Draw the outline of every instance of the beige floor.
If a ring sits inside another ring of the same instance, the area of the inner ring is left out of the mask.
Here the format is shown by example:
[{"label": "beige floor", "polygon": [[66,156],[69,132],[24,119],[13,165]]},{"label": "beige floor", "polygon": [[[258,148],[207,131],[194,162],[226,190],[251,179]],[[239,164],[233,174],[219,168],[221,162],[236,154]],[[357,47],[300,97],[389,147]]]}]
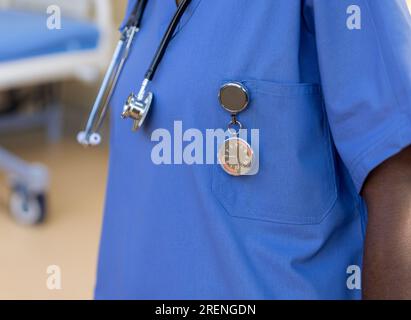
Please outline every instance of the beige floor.
[{"label": "beige floor", "polygon": [[[40,161],[48,165],[52,175],[52,183],[49,197],[50,207],[48,219],[45,224],[37,227],[26,227],[18,225],[8,214],[6,206],[8,191],[4,182],[4,178],[0,177],[0,299],[92,299],[94,282],[104,194],[107,162],[107,148],[86,150],[76,144],[72,135],[61,143],[53,146],[47,145],[42,133],[25,133],[13,138],[3,136],[0,140],[0,145],[5,146],[31,161]],[[57,265],[61,268],[62,290],[49,290],[46,285],[47,275],[46,270],[49,265]]]}]

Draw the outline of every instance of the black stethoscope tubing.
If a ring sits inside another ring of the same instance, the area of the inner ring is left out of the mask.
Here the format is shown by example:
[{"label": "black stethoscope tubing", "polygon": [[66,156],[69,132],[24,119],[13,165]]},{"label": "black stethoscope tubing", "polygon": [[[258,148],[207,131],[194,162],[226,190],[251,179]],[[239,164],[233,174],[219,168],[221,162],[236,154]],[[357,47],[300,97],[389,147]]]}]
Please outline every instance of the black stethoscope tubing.
[{"label": "black stethoscope tubing", "polygon": [[145,78],[150,81],[152,80],[157,69],[164,55],[167,50],[168,46],[179,23],[187,8],[191,1],[192,0],[183,0],[179,5],[177,10],[169,25],[167,30],[164,35],[162,40],[154,56],[151,64],[149,68],[146,73]]},{"label": "black stethoscope tubing", "polygon": [[141,21],[143,17],[143,16],[148,0],[139,0],[134,7],[128,20],[125,26],[127,28],[135,27],[140,28]]},{"label": "black stethoscope tubing", "polygon": [[[145,74],[145,79],[152,81],[156,71],[166,51],[175,31],[191,0],[182,0],[179,4],[177,10],[169,24],[169,25],[158,47],[150,65],[148,69]],[[127,28],[135,27],[140,28],[141,23],[148,0],[139,0],[134,7],[130,16],[125,26]]]},{"label": "black stethoscope tubing", "polygon": [[[101,139],[99,132],[107,111],[107,107],[120,75],[123,67],[127,59],[129,51],[135,36],[139,31],[148,0],[138,0],[133,9],[122,32],[121,38],[114,54],[108,70],[107,71],[88,119],[85,130],[79,133],[78,138],[79,143],[86,146],[94,146],[99,144]],[[178,3],[178,7],[158,47],[150,65],[146,72],[142,87],[140,91],[144,93],[146,85],[152,80],[159,65],[166,51],[175,31],[191,0],[183,0]],[[104,101],[104,92],[109,88],[108,93]],[[122,55],[121,59],[118,58]]]}]

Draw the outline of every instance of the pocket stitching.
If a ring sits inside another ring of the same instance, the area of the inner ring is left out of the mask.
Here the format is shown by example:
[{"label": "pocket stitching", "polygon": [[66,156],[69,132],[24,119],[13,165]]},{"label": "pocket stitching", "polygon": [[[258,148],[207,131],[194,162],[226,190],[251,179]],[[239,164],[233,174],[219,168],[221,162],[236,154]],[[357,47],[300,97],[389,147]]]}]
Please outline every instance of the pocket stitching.
[{"label": "pocket stitching", "polygon": [[[319,84],[313,83],[299,83],[295,84],[285,83],[279,83],[267,81],[247,80],[243,80],[242,82],[247,85],[251,85],[257,93],[265,94],[278,97],[296,97],[310,95],[321,95],[321,88]],[[267,89],[263,86],[264,84],[271,87]]]}]

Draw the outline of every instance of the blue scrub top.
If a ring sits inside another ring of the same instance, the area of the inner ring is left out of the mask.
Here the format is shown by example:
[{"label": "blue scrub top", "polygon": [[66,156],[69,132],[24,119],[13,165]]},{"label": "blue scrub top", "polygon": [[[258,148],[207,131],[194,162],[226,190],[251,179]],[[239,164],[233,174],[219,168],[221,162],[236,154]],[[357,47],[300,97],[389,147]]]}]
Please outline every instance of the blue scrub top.
[{"label": "blue scrub top", "polygon": [[[137,91],[160,41],[176,9],[174,0],[149,0],[142,24],[142,29],[135,42],[113,99],[110,165],[95,297],[102,299],[358,299],[362,291],[349,289],[347,268],[352,265],[361,266],[367,210],[359,193],[367,176],[372,169],[411,143],[411,20],[404,0],[193,0],[181,22],[154,79],[151,88],[155,94],[155,103],[144,127],[137,133],[131,132],[131,122],[119,118],[128,93]],[[218,165],[155,165],[151,159],[152,148],[159,142],[150,141],[152,132],[161,127],[173,132],[174,121],[182,121],[183,129],[196,128],[203,132],[207,129],[225,128],[230,116],[220,107],[217,97],[220,86],[227,81],[240,81],[250,90],[251,104],[239,117],[246,127],[260,129],[260,162],[258,175],[239,177],[228,176]],[[347,24],[352,12],[347,8],[354,3],[361,11],[361,29],[351,29]]]}]

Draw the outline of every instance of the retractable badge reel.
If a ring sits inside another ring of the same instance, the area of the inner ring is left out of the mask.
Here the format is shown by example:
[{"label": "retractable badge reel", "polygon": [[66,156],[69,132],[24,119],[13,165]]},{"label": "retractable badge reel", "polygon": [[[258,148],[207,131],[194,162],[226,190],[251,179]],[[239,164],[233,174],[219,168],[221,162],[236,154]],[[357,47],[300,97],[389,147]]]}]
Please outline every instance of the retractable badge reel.
[{"label": "retractable badge reel", "polygon": [[228,132],[230,136],[218,149],[218,156],[219,164],[225,172],[233,176],[248,175],[253,168],[254,154],[252,147],[244,139],[240,138],[240,130],[243,129],[243,125],[237,120],[237,115],[248,107],[249,103],[249,94],[247,89],[243,84],[235,82],[230,82],[225,84],[220,88],[219,97],[219,101],[222,107],[231,114],[231,120],[228,126]]}]

